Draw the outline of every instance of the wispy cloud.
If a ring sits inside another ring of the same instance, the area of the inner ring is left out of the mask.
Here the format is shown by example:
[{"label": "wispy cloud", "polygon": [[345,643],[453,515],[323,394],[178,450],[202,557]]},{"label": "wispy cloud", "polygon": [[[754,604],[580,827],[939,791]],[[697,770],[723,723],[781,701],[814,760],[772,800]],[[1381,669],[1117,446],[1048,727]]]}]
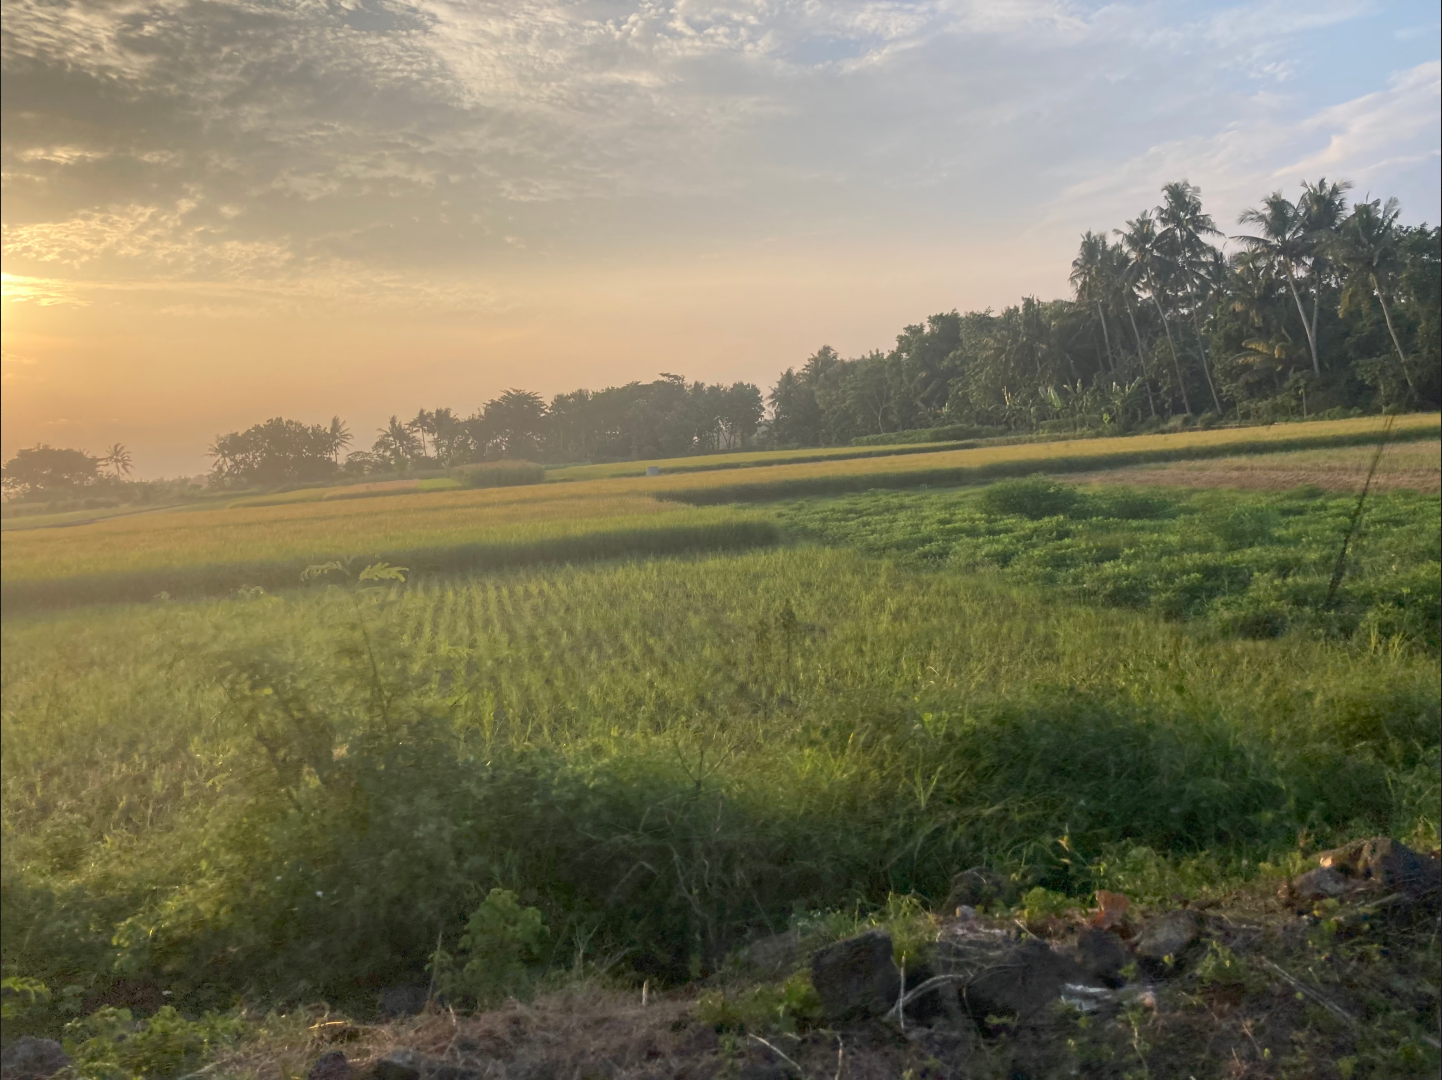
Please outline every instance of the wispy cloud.
[{"label": "wispy cloud", "polygon": [[1437,131],[1436,70],[1413,67],[1373,93],[1307,110],[1289,97],[1308,38],[1373,16],[1369,4],[1328,0],[1198,4],[959,0],[802,2],[798,0],[521,0],[507,3],[466,0],[70,0],[8,0],[3,30],[5,259],[28,274],[106,279],[375,294],[374,281],[431,279],[439,296],[461,279],[497,283],[521,268],[663,248],[699,252],[784,234],[878,236],[992,235],[1017,223],[1071,225],[1036,206],[1115,202],[1172,175],[1213,176],[1218,189],[1287,171],[1346,168],[1359,177],[1417,154],[1413,143]]}]

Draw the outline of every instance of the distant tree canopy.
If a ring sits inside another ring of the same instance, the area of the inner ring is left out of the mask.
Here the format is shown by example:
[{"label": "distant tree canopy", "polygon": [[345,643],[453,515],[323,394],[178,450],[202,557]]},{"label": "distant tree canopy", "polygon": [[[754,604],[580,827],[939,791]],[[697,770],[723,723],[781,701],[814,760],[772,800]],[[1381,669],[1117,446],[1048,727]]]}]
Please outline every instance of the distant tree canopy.
[{"label": "distant tree canopy", "polygon": [[[321,482],[337,476],[438,469],[490,460],[593,461],[678,456],[762,445],[803,447],[885,439],[901,431],[1122,431],[1227,417],[1261,422],[1344,411],[1439,407],[1442,394],[1442,229],[1399,226],[1395,200],[1348,203],[1349,183],[1306,182],[1295,201],[1276,191],[1240,216],[1232,254],[1222,252],[1222,228],[1204,210],[1199,189],[1184,180],[1164,185],[1159,202],[1112,232],[1086,232],[1070,268],[1071,298],[1045,301],[1030,296],[1000,311],[943,312],[904,328],[891,349],[845,359],[828,345],[781,373],[766,397],[754,383],[708,384],[666,372],[650,382],[558,394],[548,402],[532,391],[510,388],[464,418],[448,408],[423,409],[407,421],[393,415],[368,448],[344,455],[353,438],[339,416],[323,426],[279,418],[215,439],[211,482],[226,486]],[[131,468],[129,453],[118,445],[102,460],[79,451],[34,447],[5,465],[5,491],[10,495],[91,484],[104,464],[116,482]]]},{"label": "distant tree canopy", "polygon": [[35,447],[19,450],[15,457],[4,463],[0,481],[7,496],[13,499],[76,493],[96,483],[102,460],[82,450],[55,448],[39,443]]},{"label": "distant tree canopy", "polygon": [[214,459],[211,480],[221,486],[274,485],[327,479],[335,473],[337,455],[348,438],[338,417],[328,426],[307,424],[277,417],[243,431],[217,437],[209,452]]}]

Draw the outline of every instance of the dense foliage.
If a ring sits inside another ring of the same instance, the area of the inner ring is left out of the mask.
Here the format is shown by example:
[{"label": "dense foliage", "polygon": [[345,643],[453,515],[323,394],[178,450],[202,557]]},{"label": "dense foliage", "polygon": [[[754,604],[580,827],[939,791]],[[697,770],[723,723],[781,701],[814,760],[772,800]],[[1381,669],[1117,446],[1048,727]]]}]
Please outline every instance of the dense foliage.
[{"label": "dense foliage", "polygon": [[847,360],[825,345],[801,366],[783,371],[765,399],[754,385],[710,386],[668,374],[653,382],[557,395],[549,404],[534,393],[511,389],[464,420],[448,409],[422,410],[408,423],[393,417],[371,450],[350,455],[348,471],[375,472],[516,456],[555,461],[598,461],[676,456],[755,446],[803,447],[872,442],[963,439],[1033,431],[1118,431],[1225,418],[1260,422],[1390,408],[1436,408],[1442,400],[1442,259],[1438,228],[1398,226],[1396,204],[1371,200],[1346,208],[1347,183],[1308,183],[1296,203],[1275,192],[1242,216],[1236,251],[1228,257],[1214,242],[1222,233],[1203,208],[1198,189],[1183,181],[1166,185],[1161,204],[1129,221],[1113,243],[1105,234],[1086,233],[1072,269],[1073,299],[1044,302],[1031,296],[1001,312],[940,313],[903,330],[892,349]]}]

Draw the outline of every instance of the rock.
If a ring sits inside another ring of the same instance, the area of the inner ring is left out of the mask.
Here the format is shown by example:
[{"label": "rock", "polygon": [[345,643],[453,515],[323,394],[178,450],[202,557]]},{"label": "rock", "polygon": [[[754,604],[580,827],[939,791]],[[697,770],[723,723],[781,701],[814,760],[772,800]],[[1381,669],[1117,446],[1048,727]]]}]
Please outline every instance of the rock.
[{"label": "rock", "polygon": [[[949,980],[940,983],[913,999],[906,1005],[905,1014],[908,1020],[927,1025],[942,1023],[951,1027],[960,1027],[965,1017],[960,1007],[956,981]],[[920,964],[905,971],[905,991],[908,995],[939,973],[930,964]]]},{"label": "rock", "polygon": [[1405,845],[1386,837],[1377,837],[1366,842],[1359,861],[1360,877],[1378,882],[1388,891],[1401,892],[1417,897],[1436,892],[1442,887],[1442,861],[1419,853]]},{"label": "rock", "polygon": [[429,998],[429,988],[424,985],[404,985],[382,989],[379,998],[379,1010],[382,1016],[386,1018],[415,1015],[423,1012]]},{"label": "rock", "polygon": [[979,908],[1008,898],[1009,884],[1006,878],[988,867],[975,867],[954,875],[950,890],[942,910],[948,916],[961,907]]},{"label": "rock", "polygon": [[759,1062],[754,1062],[742,1066],[737,1074],[738,1080],[795,1080],[797,1073],[781,1063]]},{"label": "rock", "polygon": [[1075,962],[1053,949],[1043,941],[1032,939],[998,953],[985,966],[973,971],[960,987],[961,1006],[981,1025],[991,1015],[1014,1015],[1022,1019],[1035,1015],[1059,997],[1064,984],[1082,979],[1081,970]]},{"label": "rock", "polygon": [[1319,858],[1320,867],[1339,873],[1352,886],[1369,886],[1391,892],[1401,893],[1416,899],[1442,892],[1442,861],[1433,856],[1419,853],[1399,842],[1383,835],[1354,842],[1321,854]]},{"label": "rock", "polygon": [[426,1080],[482,1080],[485,1074],[479,1069],[453,1064],[440,1064],[433,1069],[426,1075]]},{"label": "rock", "polygon": [[70,1060],[59,1043],[54,1040],[26,1035],[20,1037],[0,1054],[0,1073],[4,1080],[45,1080],[70,1064]]},{"label": "rock", "polygon": [[860,936],[835,943],[818,951],[812,958],[812,980],[828,1020],[846,1020],[883,1015],[895,1004],[900,986],[900,976],[893,959],[893,944],[888,934],[874,930]]},{"label": "rock", "polygon": [[761,978],[770,979],[784,977],[797,967],[803,955],[800,931],[792,930],[758,939],[746,947],[740,958],[743,966]]},{"label": "rock", "polygon": [[1122,970],[1131,960],[1131,954],[1114,934],[1102,929],[1086,928],[1079,935],[1076,948],[1078,962],[1084,975],[1106,987],[1116,988],[1122,986],[1125,980],[1121,974]]},{"label": "rock", "polygon": [[426,1064],[426,1059],[417,1051],[407,1048],[402,1048],[393,1051],[371,1064],[364,1074],[365,1080],[420,1080]]},{"label": "rock", "polygon": [[1304,901],[1317,901],[1341,896],[1346,889],[1347,881],[1337,870],[1327,866],[1322,866],[1297,876],[1291,883],[1290,890],[1295,898]]},{"label": "rock", "polygon": [[352,1071],[344,1051],[329,1051],[318,1058],[307,1074],[306,1080],[352,1080]]},{"label": "rock", "polygon": [[1135,945],[1135,952],[1138,959],[1154,973],[1161,973],[1169,969],[1168,957],[1174,963],[1200,938],[1202,926],[1201,916],[1193,910],[1183,908],[1171,911],[1149,920],[1138,935]]}]

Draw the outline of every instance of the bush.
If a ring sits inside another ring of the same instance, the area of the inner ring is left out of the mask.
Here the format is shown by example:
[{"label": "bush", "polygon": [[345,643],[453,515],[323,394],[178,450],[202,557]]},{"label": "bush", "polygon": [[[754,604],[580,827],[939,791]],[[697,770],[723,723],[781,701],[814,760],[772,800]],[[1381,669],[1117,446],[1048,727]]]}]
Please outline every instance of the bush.
[{"label": "bush", "polygon": [[67,1025],[64,1044],[75,1063],[77,1075],[95,1080],[160,1080],[193,1072],[217,1049],[239,1038],[244,1022],[235,1017],[210,1013],[192,1022],[167,1005],[146,1020],[136,1020],[129,1010],[106,1006]]},{"label": "bush", "polygon": [[451,475],[465,487],[476,488],[525,485],[539,483],[545,480],[545,467],[539,464],[525,461],[502,460],[469,464],[456,467],[451,470]]},{"label": "bush", "polygon": [[873,446],[988,439],[1012,434],[1007,428],[959,424],[927,429],[917,429],[857,437],[851,440],[851,446]]},{"label": "bush", "polygon": [[469,917],[465,933],[460,940],[461,956],[453,959],[438,951],[434,961],[438,987],[449,997],[470,1002],[484,1002],[500,995],[521,993],[532,982],[538,965],[546,958],[541,950],[548,933],[541,911],[534,907],[521,907],[515,892],[493,887],[485,900]]},{"label": "bush", "polygon": [[1020,516],[1034,520],[1065,515],[1078,503],[1079,494],[1073,487],[1055,482],[1039,476],[1024,479],[996,482],[984,489],[979,498],[982,509],[991,516]]}]

